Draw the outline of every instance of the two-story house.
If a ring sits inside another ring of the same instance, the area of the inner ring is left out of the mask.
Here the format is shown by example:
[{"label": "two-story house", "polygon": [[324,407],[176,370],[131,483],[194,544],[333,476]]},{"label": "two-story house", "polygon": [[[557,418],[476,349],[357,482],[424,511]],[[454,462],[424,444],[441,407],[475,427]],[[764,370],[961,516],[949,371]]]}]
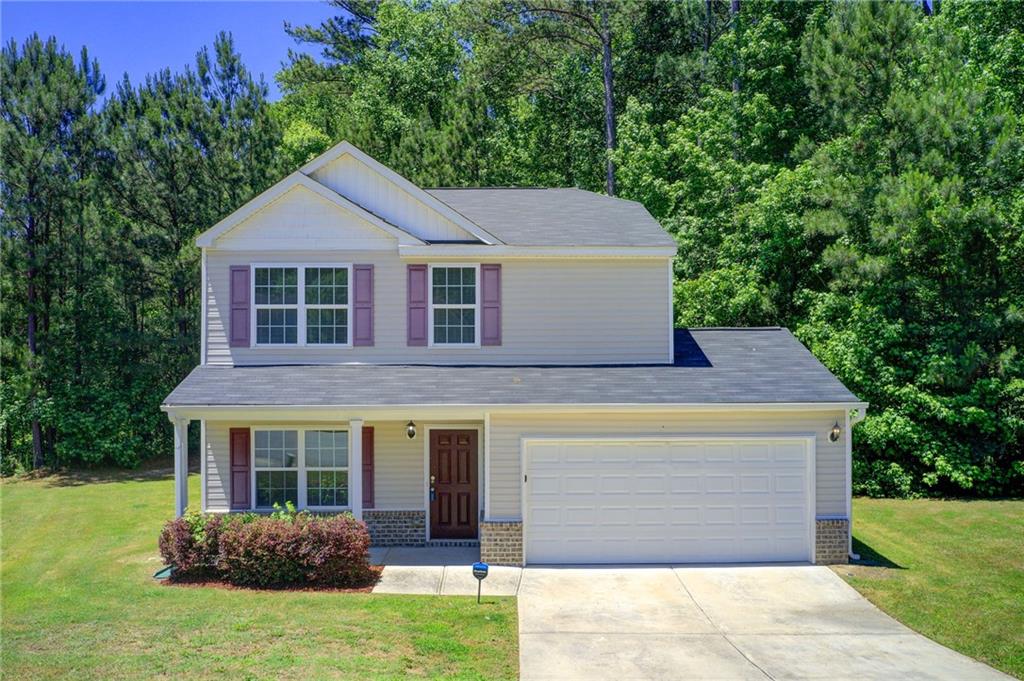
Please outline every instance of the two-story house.
[{"label": "two-story house", "polygon": [[201,422],[201,509],[208,512],[262,510],[287,501],[315,511],[350,511],[366,523],[377,545],[419,545],[441,541],[479,542],[481,558],[498,564],[750,561],[845,562],[849,549],[851,459],[850,428],[866,408],[784,328],[674,330],[672,305],[674,241],[640,204],[571,188],[422,189],[345,142],[341,143],[249,202],[196,239],[202,253],[202,361],[162,405],[175,426],[176,513],[183,513],[187,502],[187,423]]}]

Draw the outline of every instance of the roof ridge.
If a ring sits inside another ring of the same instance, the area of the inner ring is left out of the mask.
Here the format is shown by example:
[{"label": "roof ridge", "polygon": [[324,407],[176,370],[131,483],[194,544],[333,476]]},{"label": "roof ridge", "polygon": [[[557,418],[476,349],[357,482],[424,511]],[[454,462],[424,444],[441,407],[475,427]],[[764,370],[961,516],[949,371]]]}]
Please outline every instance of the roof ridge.
[{"label": "roof ridge", "polygon": [[778,326],[709,326],[707,327],[676,327],[676,330],[701,331],[715,331],[719,330],[726,331],[771,331],[788,330],[784,327]]},{"label": "roof ridge", "polygon": [[463,187],[447,186],[423,187],[424,191],[445,190],[536,190],[559,189],[569,189],[569,187],[524,186],[506,186],[473,186]]}]

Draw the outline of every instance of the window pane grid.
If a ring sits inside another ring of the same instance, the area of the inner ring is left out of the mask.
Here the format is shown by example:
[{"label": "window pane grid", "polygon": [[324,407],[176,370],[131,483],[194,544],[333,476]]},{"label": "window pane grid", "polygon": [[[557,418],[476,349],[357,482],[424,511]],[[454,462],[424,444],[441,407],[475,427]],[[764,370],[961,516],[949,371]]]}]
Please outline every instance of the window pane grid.
[{"label": "window pane grid", "polygon": [[305,305],[348,305],[348,269],[344,267],[306,267],[305,272]]},{"label": "window pane grid", "polygon": [[332,308],[315,308],[306,310],[306,324],[307,344],[346,344],[348,340],[348,310]]},{"label": "window pane grid", "polygon": [[298,344],[298,267],[256,267],[254,274],[254,301],[256,308],[256,343],[261,345]]},{"label": "window pane grid", "polygon": [[298,507],[298,471],[286,471],[270,470],[270,471],[256,471],[256,506],[260,508],[271,508],[276,503],[283,507],[289,501]]},{"label": "window pane grid", "polygon": [[475,328],[476,320],[476,267],[434,267],[431,273],[431,299],[433,307],[432,319],[434,344],[474,344],[476,340]]},{"label": "window pane grid", "polygon": [[297,267],[260,267],[255,269],[255,280],[254,299],[256,305],[292,305],[297,304],[297,292],[298,288],[297,273]]},{"label": "window pane grid", "polygon": [[275,503],[284,506],[289,501],[297,507],[314,508],[347,507],[349,503],[349,434],[347,430],[296,429],[291,430],[255,429],[253,440],[253,455],[255,486],[255,507],[262,509],[272,508]]},{"label": "window pane grid", "polygon": [[348,506],[348,470],[310,470],[307,474],[307,505],[321,507]]}]

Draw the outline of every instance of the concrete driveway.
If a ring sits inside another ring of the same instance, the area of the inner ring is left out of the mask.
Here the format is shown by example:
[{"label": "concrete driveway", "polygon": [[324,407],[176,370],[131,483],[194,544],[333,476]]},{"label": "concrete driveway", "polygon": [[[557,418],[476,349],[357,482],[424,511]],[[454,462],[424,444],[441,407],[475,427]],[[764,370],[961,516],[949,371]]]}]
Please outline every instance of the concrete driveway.
[{"label": "concrete driveway", "polygon": [[908,629],[874,607],[828,568],[807,566],[741,567],[527,568],[518,587],[521,679],[597,680],[604,679],[806,679],[946,679],[958,681],[1011,678],[983,664],[952,651]]}]

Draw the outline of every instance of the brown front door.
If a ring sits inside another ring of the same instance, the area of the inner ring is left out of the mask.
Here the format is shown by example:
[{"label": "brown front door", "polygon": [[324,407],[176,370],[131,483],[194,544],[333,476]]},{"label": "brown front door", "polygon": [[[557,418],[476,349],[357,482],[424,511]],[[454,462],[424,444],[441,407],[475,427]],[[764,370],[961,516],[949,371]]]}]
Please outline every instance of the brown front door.
[{"label": "brown front door", "polygon": [[432,539],[477,538],[478,508],[477,430],[430,430],[430,463],[429,467],[430,503],[430,535]]}]

